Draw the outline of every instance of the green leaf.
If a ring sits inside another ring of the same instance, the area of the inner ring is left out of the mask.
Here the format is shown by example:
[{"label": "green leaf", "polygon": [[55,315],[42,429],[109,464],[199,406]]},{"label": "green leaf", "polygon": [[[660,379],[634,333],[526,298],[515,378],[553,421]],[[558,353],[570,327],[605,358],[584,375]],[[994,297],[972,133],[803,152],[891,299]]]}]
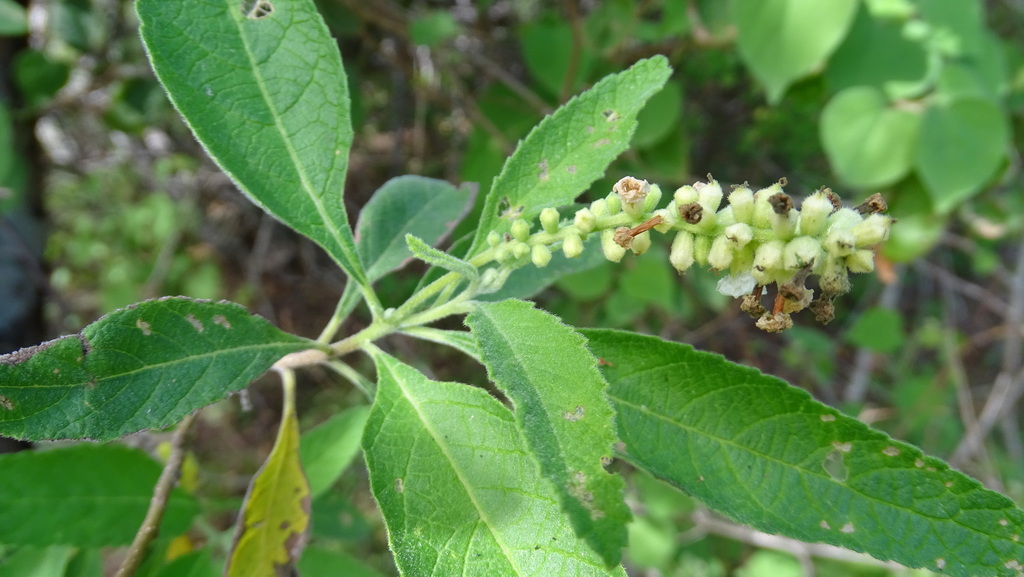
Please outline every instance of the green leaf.
[{"label": "green leaf", "polygon": [[409,249],[415,257],[433,266],[457,273],[470,280],[476,280],[479,276],[479,270],[473,265],[466,261],[434,248],[430,246],[421,239],[411,234],[407,234],[405,239]]},{"label": "green leaf", "polygon": [[461,32],[461,28],[450,11],[437,9],[439,10],[429,10],[422,14],[414,16],[409,22],[408,26],[410,39],[414,44],[434,47],[456,36]]},{"label": "green leaf", "polygon": [[165,565],[157,572],[155,577],[218,577],[222,573],[214,563],[208,548],[197,551],[193,551],[180,556]]},{"label": "green leaf", "polygon": [[850,31],[830,59],[824,75],[832,92],[840,92],[848,88],[867,85],[883,90],[890,99],[906,98],[921,90],[928,71],[927,55],[923,44],[906,38],[903,33],[904,22],[874,18],[864,2],[858,10]]},{"label": "green leaf", "polygon": [[243,11],[243,3],[218,0],[195,0],[184,11],[179,3],[157,0],[140,0],[136,5],[141,25],[141,36],[157,76],[173,103],[209,154],[257,205],[322,246],[359,285],[369,286],[356,251],[343,200],[343,189],[353,134],[350,123],[350,105],[346,79],[337,46],[310,0],[276,0],[249,4],[273,6],[269,14]]},{"label": "green leaf", "polygon": [[378,391],[362,442],[372,488],[387,525],[390,544],[400,571],[407,575],[607,575],[602,560],[573,534],[570,524],[561,513],[554,490],[538,473],[538,468],[509,410],[485,391],[456,383],[431,382],[416,370],[377,350],[373,352],[379,376]]},{"label": "green leaf", "polygon": [[20,36],[28,33],[28,23],[27,14],[25,8],[12,0],[0,0],[0,36]]},{"label": "green leaf", "polygon": [[473,205],[475,192],[469,185],[457,188],[445,181],[410,175],[393,178],[376,191],[360,212],[356,230],[356,244],[369,279],[375,281],[387,273],[402,267],[411,259],[405,240],[405,234],[412,234],[425,240],[428,245],[435,245],[445,238]]},{"label": "green leaf", "polygon": [[846,336],[846,340],[855,346],[862,347],[881,353],[894,353],[904,344],[906,337],[902,325],[902,319],[899,312],[891,309],[873,307],[858,315]]},{"label": "green leaf", "polygon": [[402,330],[402,333],[419,339],[446,345],[462,352],[478,361],[482,361],[480,355],[476,340],[470,332],[464,331],[446,330],[420,326],[421,327],[412,327]]},{"label": "green leaf", "polygon": [[534,308],[532,303],[508,299],[500,303],[482,304],[465,319],[477,339],[490,379],[513,401],[517,421],[545,476],[551,480],[563,507],[568,513],[576,533],[590,544],[609,566],[618,565],[627,540],[626,524],[631,520],[631,514],[623,499],[623,479],[603,469],[612,457],[612,446],[617,440],[614,425],[614,413],[605,395],[607,385],[597,368],[597,359],[587,350],[584,339],[555,316]]},{"label": "green leaf", "polygon": [[643,105],[666,83],[671,71],[664,56],[656,56],[638,62],[627,70],[604,78],[588,91],[572,99],[535,127],[506,162],[501,172],[495,179],[486,199],[476,236],[466,258],[473,257],[487,248],[485,240],[491,229],[502,233],[510,231],[511,219],[502,217],[507,208],[513,212],[521,211],[521,217],[531,221],[543,208],[566,206],[592,183],[603,175],[610,162],[626,149],[636,125],[636,117]]},{"label": "green leaf", "polygon": [[756,78],[765,85],[769,103],[775,104],[780,101],[788,86],[798,79],[810,74],[822,66],[843,39],[854,20],[859,2],[855,0],[835,0],[825,3],[815,0],[733,0],[732,5],[732,16],[736,29],[739,54]]},{"label": "green leaf", "polygon": [[948,104],[934,103],[926,109],[921,125],[915,162],[919,174],[932,197],[936,213],[945,214],[981,190],[1005,160],[1010,132],[1008,119],[1001,109],[987,100],[972,98],[958,100]]},{"label": "green leaf", "polygon": [[300,456],[310,487],[311,500],[315,498],[331,487],[358,452],[360,441],[369,411],[369,406],[356,406],[341,412],[304,434],[300,442]]},{"label": "green leaf", "polygon": [[357,559],[346,554],[315,547],[310,547],[305,550],[298,563],[299,574],[303,577],[335,577],[339,576],[352,577],[383,577],[382,573],[365,565]]},{"label": "green leaf", "polygon": [[316,347],[314,342],[283,332],[235,303],[200,301],[177,296],[146,301],[112,313],[87,326],[81,334],[64,337],[0,357],[0,434],[29,440],[87,438],[107,440],[144,429],[165,427],[177,422],[187,414],[246,386],[285,354]]},{"label": "green leaf", "polygon": [[575,39],[571,25],[563,20],[549,15],[539,20],[526,22],[519,27],[519,36],[524,63],[532,78],[549,94],[558,97],[561,93],[574,58],[576,58],[575,75],[570,85],[570,89],[574,90],[586,77],[594,62],[593,55],[588,51],[583,49]]},{"label": "green leaf", "polygon": [[833,169],[842,180],[851,186],[862,188],[877,188],[892,184],[905,176],[912,168],[921,115],[908,110],[890,107],[881,91],[868,85],[847,89],[834,96],[825,107],[822,113],[820,128],[822,143]]},{"label": "green leaf", "polygon": [[618,411],[617,424],[628,459],[732,518],[760,530],[809,542],[829,543],[913,567],[923,567],[960,577],[979,575],[1017,576],[1024,559],[1024,513],[1010,501],[938,460],[813,400],[806,392],[753,369],[733,364],[718,355],[694,351],[691,347],[631,333],[603,330],[584,330],[594,353],[608,361],[603,373],[611,384],[610,396]]},{"label": "green leaf", "polygon": [[225,577],[272,577],[289,574],[304,548],[310,525],[310,486],[304,474],[300,460],[300,436],[295,410],[294,373],[283,372],[284,403],[282,419],[275,444],[265,463],[252,481],[236,526],[235,537],[224,573]]},{"label": "green leaf", "polygon": [[[24,545],[73,545],[81,547],[94,547],[129,544],[143,521],[162,467],[145,453],[119,445],[82,444],[65,448],[0,455],[0,543]],[[198,510],[195,500],[176,488],[171,495],[160,528],[161,535],[172,536],[185,532]]]},{"label": "green leaf", "polygon": [[75,549],[65,546],[56,546],[45,548],[25,547],[19,549],[5,559],[0,560],[0,569],[5,576],[16,577],[64,577],[68,564]]}]

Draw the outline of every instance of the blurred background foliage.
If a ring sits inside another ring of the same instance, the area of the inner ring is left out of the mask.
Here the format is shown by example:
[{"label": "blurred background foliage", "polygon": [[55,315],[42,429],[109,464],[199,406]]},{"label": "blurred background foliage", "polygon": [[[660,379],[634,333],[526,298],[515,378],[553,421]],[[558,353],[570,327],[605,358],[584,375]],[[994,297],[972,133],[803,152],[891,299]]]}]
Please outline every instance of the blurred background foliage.
[{"label": "blurred background foliage", "polygon": [[[617,178],[629,174],[656,182],[668,191],[711,174],[723,182],[764,186],[785,176],[795,197],[828,185],[852,204],[881,191],[898,221],[873,274],[855,280],[854,292],[837,303],[837,319],[823,328],[807,317],[783,335],[763,335],[716,287],[713,272],[674,273],[661,246],[617,266],[604,263],[561,279],[537,299],[571,324],[632,329],[687,343],[782,376],[815,396],[949,461],[1020,502],[1024,497],[1024,455],[1018,401],[1024,386],[1024,182],[1019,151],[1024,132],[1024,6],[1020,0],[567,0],[493,0],[480,2],[316,0],[341,49],[350,82],[356,133],[345,200],[353,215],[388,178],[409,173],[480,184],[478,203],[515,145],[546,113],[603,77],[653,53],[669,56],[676,74],[642,113],[632,147],[583,198],[603,197]],[[320,251],[249,204],[208,160],[174,112],[147,66],[130,1],[115,0],[0,0],[0,342],[8,350],[79,329],[100,314],[139,300],[169,294],[237,300],[289,331],[315,336],[332,311],[345,280]],[[757,576],[910,574],[838,550],[765,536],[716,517],[698,503],[637,472],[628,471],[636,515],[627,566],[633,575]],[[205,521],[186,537],[164,543],[144,575],[180,575],[221,552],[247,479],[270,449],[279,401],[274,388],[256,386],[251,393],[204,410],[193,445],[195,490],[206,505]],[[354,466],[314,504],[313,547],[299,566],[309,575],[326,575],[351,562],[353,575],[394,572],[362,468]],[[451,351],[397,338],[384,344],[434,377],[484,384],[484,372]],[[327,373],[309,373],[300,406],[305,429],[362,400],[358,392]],[[418,284],[424,268],[414,266],[377,284],[384,303],[399,303]],[[81,551],[65,556],[59,574],[93,575],[98,556]],[[32,563],[34,553],[0,548],[5,563]],[[472,230],[472,215],[451,238]]]}]

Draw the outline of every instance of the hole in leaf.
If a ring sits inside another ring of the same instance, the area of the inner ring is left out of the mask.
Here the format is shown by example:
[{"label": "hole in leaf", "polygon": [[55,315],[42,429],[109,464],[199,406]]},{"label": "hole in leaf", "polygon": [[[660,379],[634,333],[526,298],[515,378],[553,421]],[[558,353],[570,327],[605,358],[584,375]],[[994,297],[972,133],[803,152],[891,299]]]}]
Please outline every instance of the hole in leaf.
[{"label": "hole in leaf", "polygon": [[845,464],[842,451],[836,449],[827,454],[821,465],[825,471],[834,481],[841,482],[845,482],[849,476],[848,468]]},{"label": "hole in leaf", "polygon": [[244,0],[242,4],[242,12],[246,18],[253,20],[259,20],[270,16],[274,11],[274,5],[268,0]]}]

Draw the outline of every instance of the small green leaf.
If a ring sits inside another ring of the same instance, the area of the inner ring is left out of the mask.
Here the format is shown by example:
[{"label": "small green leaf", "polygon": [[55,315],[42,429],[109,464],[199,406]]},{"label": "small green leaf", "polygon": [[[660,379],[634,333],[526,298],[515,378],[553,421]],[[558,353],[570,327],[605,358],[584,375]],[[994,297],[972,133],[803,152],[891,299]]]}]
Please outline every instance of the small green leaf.
[{"label": "small green leaf", "polygon": [[266,3],[252,2],[253,7],[265,4],[272,9],[244,11],[244,3],[215,0],[194,0],[185,11],[180,4],[161,0],[141,0],[136,3],[142,39],[157,76],[171,100],[208,153],[257,205],[323,247],[358,285],[369,286],[356,251],[343,200],[343,190],[353,133],[350,123],[350,104],[345,74],[338,49],[311,0],[275,0]]},{"label": "small green leaf", "polygon": [[439,9],[429,10],[423,14],[417,15],[410,19],[408,27],[410,39],[414,44],[434,47],[453,37],[457,36],[460,32],[461,28],[450,11]]},{"label": "small green leaf", "polygon": [[543,208],[568,205],[592,183],[603,175],[607,167],[628,145],[636,124],[636,117],[643,105],[666,83],[671,71],[664,56],[656,56],[638,62],[626,71],[606,77],[586,92],[572,99],[535,127],[506,162],[501,172],[495,179],[486,199],[476,236],[466,258],[473,257],[487,248],[485,240],[491,229],[502,233],[510,231],[511,221],[507,215],[521,212],[521,217],[528,220],[535,218]]},{"label": "small green leaf", "polygon": [[20,36],[28,33],[28,22],[26,10],[25,8],[12,0],[0,0],[0,36]]},{"label": "small green leaf", "polygon": [[[416,370],[377,350],[373,352],[379,375],[378,391],[362,442],[373,492],[382,512],[397,565],[404,575],[486,575],[490,577],[533,575],[608,575],[601,559],[573,534],[570,524],[560,511],[554,489],[538,473],[538,465],[529,451],[510,411],[485,391],[456,383],[431,382]],[[621,568],[611,573],[624,576]]]},{"label": "small green leaf", "polygon": [[732,5],[732,17],[736,27],[739,54],[756,78],[765,85],[768,101],[773,104],[778,103],[790,84],[821,67],[843,39],[854,20],[859,2],[855,0],[832,0],[826,3],[815,0],[733,0]]},{"label": "small green leaf", "polygon": [[315,498],[331,487],[358,452],[360,441],[369,411],[369,406],[357,406],[341,412],[304,434],[300,442],[300,456],[310,487],[311,500]]},{"label": "small green leaf", "polygon": [[409,249],[415,257],[433,266],[457,273],[469,280],[476,280],[479,276],[479,269],[468,262],[429,246],[425,241],[411,234],[407,234],[405,239]]},{"label": "small green leaf", "polygon": [[0,434],[29,440],[88,438],[107,440],[144,429],[164,427],[176,423],[188,413],[212,403],[249,384],[285,354],[316,347],[314,342],[283,332],[235,303],[201,301],[180,297],[171,297],[143,302],[112,313],[87,326],[81,334],[58,339],[0,357]]},{"label": "small green leaf", "polygon": [[[145,453],[119,445],[82,444],[64,448],[41,451],[27,451],[0,456],[0,543],[23,545],[73,545],[81,547],[93,547],[130,544],[147,512],[154,487],[161,473],[161,466]],[[176,488],[171,495],[160,528],[162,536],[173,536],[184,532],[198,511],[195,500]]]},{"label": "small green leaf", "polygon": [[224,573],[225,577],[273,577],[292,574],[287,570],[294,566],[305,545],[309,529],[310,507],[310,486],[304,474],[300,460],[300,436],[295,410],[294,374],[283,371],[284,404],[282,419],[275,444],[265,463],[252,481],[236,527],[235,538]]},{"label": "small green leaf", "polygon": [[825,107],[822,113],[820,129],[823,146],[835,172],[846,184],[861,188],[877,188],[892,184],[906,175],[912,166],[920,123],[920,115],[912,111],[890,107],[881,91],[868,85],[847,89],[834,96]]},{"label": "small green leaf", "polygon": [[623,479],[604,470],[604,465],[610,461],[616,437],[613,411],[605,395],[607,385],[597,368],[597,360],[587,349],[583,338],[553,315],[534,308],[531,302],[509,300],[498,303],[482,304],[465,319],[478,341],[490,378],[513,402],[518,423],[541,466],[542,475],[550,479],[579,536],[587,541],[602,557],[608,566],[618,565],[627,540],[626,524],[633,518],[623,499]]},{"label": "small green leaf", "polygon": [[467,186],[457,188],[444,181],[411,175],[393,178],[376,191],[360,212],[356,230],[356,244],[370,280],[375,281],[387,273],[402,267],[411,257],[405,242],[405,234],[412,234],[425,240],[427,244],[433,246],[444,239],[472,206],[476,191]]},{"label": "small green leaf", "polygon": [[905,337],[899,312],[891,309],[875,307],[864,312],[858,316],[846,336],[846,340],[856,346],[882,353],[894,353],[905,343]]},{"label": "small green leaf", "polygon": [[970,98],[958,100],[946,105],[934,103],[925,111],[920,130],[915,165],[931,196],[937,213],[945,214],[981,190],[1005,160],[1010,132],[1009,122],[1003,110],[985,99]]},{"label": "small green leaf", "polygon": [[445,345],[453,348],[462,352],[478,361],[481,361],[480,353],[477,344],[476,340],[470,332],[466,331],[461,331],[437,329],[432,327],[418,326],[420,327],[411,327],[403,330],[402,333],[420,339]]},{"label": "small green leaf", "polygon": [[808,393],[753,369],[730,363],[722,357],[652,337],[609,330],[584,330],[594,353],[607,361],[603,371],[611,385],[610,396],[617,409],[618,430],[629,460],[702,501],[712,508],[756,529],[805,541],[829,543],[913,567],[922,567],[960,577],[978,575],[1017,576],[1024,561],[1024,512],[1007,499],[940,461],[813,400]]}]

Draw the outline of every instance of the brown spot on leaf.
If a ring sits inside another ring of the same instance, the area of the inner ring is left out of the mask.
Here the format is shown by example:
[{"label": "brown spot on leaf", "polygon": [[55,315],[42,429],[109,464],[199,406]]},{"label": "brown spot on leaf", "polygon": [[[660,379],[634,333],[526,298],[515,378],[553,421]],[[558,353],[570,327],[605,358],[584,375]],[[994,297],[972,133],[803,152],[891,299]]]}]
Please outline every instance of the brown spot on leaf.
[{"label": "brown spot on leaf", "polygon": [[242,11],[246,18],[252,20],[259,20],[270,16],[274,11],[274,5],[268,0],[245,0],[242,4]]},{"label": "brown spot on leaf", "polygon": [[606,138],[602,138],[594,143],[593,148],[600,148],[610,143],[610,139]]},{"label": "brown spot on leaf", "polygon": [[15,409],[14,405],[12,401],[8,398],[4,396],[0,395],[0,407],[10,411]]},{"label": "brown spot on leaf", "polygon": [[223,315],[214,315],[212,319],[214,324],[218,325],[226,329],[231,329],[232,327],[231,323]]},{"label": "brown spot on leaf", "polygon": [[144,336],[148,336],[152,334],[152,332],[150,324],[140,318],[136,320],[136,327],[139,328]]},{"label": "brown spot on leaf", "polygon": [[394,488],[396,492],[400,494],[404,492],[404,481],[400,478],[396,478],[394,482]]},{"label": "brown spot on leaf", "polygon": [[549,174],[548,163],[547,159],[543,159],[537,165],[539,169],[538,177],[541,181],[545,181],[549,179]]},{"label": "brown spot on leaf", "polygon": [[190,312],[185,318],[193,327],[196,331],[200,333],[204,332],[205,328],[201,321],[192,314]]},{"label": "brown spot on leaf", "polygon": [[563,418],[571,422],[575,422],[581,420],[585,415],[585,409],[581,406],[577,406],[573,412],[567,411],[563,412]]}]

